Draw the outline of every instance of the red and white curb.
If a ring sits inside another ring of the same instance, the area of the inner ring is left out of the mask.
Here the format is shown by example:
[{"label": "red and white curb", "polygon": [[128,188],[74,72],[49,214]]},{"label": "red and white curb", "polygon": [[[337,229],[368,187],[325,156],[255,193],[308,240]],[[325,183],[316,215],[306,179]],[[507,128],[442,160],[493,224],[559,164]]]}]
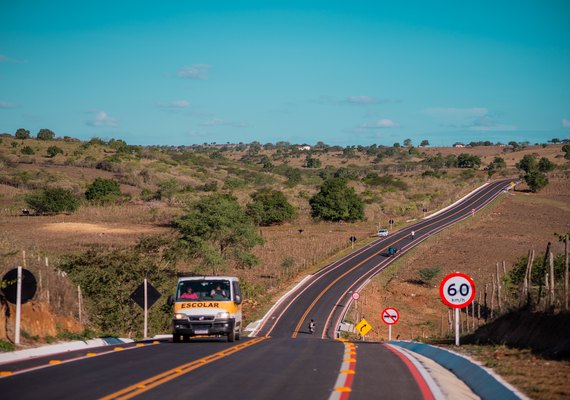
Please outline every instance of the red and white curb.
[{"label": "red and white curb", "polygon": [[343,361],[341,365],[338,377],[335,383],[335,386],[328,400],[348,400],[352,390],[352,386],[354,378],[356,365],[356,347],[353,343],[349,342],[344,339],[335,339],[344,342],[344,350]]}]

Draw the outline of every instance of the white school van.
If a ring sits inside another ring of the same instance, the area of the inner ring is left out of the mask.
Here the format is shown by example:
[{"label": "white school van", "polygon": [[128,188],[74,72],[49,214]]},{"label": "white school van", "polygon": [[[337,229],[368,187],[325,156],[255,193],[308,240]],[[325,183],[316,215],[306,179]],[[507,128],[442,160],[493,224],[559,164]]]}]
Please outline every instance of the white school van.
[{"label": "white school van", "polygon": [[175,296],[169,296],[169,304],[173,305],[174,310],[173,327],[173,342],[179,342],[195,336],[226,336],[229,342],[240,339],[242,326],[242,311],[241,307],[242,297],[238,278],[226,276],[193,276],[179,278]]}]

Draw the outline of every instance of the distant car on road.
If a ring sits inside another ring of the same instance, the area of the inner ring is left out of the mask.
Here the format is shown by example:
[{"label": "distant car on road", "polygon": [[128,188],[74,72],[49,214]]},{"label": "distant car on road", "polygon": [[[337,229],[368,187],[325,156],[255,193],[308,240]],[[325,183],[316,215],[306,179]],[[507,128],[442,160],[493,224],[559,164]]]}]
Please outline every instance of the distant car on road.
[{"label": "distant car on road", "polygon": [[377,235],[378,233],[378,236],[382,237],[386,237],[390,234],[389,233],[388,229],[379,229]]}]

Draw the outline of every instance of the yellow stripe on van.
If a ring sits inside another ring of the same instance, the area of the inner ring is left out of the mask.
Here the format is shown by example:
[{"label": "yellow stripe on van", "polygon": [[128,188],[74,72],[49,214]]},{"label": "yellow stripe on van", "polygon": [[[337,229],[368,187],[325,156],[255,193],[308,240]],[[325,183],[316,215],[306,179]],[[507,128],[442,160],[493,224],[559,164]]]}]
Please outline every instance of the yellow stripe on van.
[{"label": "yellow stripe on van", "polygon": [[238,305],[231,301],[205,301],[180,302],[176,302],[174,306],[174,312],[177,313],[185,310],[199,308],[210,308],[221,309],[230,313],[235,313],[241,310]]}]

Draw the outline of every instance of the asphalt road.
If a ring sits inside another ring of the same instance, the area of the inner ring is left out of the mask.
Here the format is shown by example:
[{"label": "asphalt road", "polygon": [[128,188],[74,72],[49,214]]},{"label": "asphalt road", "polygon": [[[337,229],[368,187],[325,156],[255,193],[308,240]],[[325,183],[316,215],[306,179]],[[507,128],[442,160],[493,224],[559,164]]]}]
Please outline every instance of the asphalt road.
[{"label": "asphalt road", "polygon": [[[416,368],[400,354],[379,343],[348,343],[335,340],[337,327],[351,300],[350,294],[393,261],[386,253],[389,246],[398,246],[402,253],[449,225],[469,217],[499,195],[511,182],[504,180],[490,184],[457,205],[431,218],[417,223],[386,238],[379,239],[319,271],[284,299],[268,314],[256,336],[232,343],[221,340],[194,340],[189,343],[175,343],[164,341],[134,345],[109,346],[0,365],[0,399],[125,399],[134,397],[148,399],[166,398],[173,399],[203,398],[268,399],[432,399],[432,394]],[[307,324],[312,317],[317,323],[317,332],[312,335],[307,332]],[[412,229],[416,232],[413,240],[409,234]]]},{"label": "asphalt road", "polygon": [[[263,336],[301,338],[307,334],[309,321],[313,319],[316,323],[318,336],[331,339],[336,337],[336,330],[352,299],[352,293],[359,290],[367,281],[411,248],[453,224],[470,217],[502,193],[512,180],[501,180],[489,184],[460,203],[434,216],[411,225],[387,237],[379,239],[368,245],[325,267],[312,276],[286,298],[281,301],[266,317],[256,335]],[[389,257],[387,249],[391,246],[401,249],[396,257]],[[413,230],[415,233],[414,238],[410,237]]]}]

